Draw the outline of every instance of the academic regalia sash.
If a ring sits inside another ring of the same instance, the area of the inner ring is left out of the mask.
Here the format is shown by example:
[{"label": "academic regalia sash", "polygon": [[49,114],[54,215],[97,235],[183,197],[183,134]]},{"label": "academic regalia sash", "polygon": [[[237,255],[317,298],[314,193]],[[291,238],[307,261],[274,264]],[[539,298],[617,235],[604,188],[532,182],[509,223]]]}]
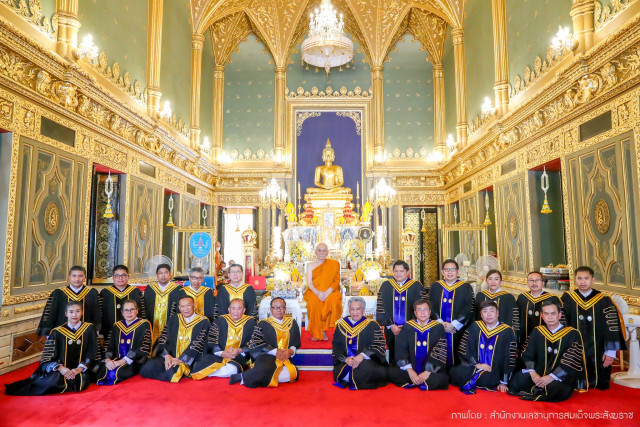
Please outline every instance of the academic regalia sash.
[{"label": "academic regalia sash", "polygon": [[[483,322],[478,322],[481,330],[478,343],[478,363],[492,366],[493,357],[497,342],[499,333],[510,327],[505,324],[500,324],[491,330],[489,330]],[[485,371],[476,368],[472,376],[466,384],[459,389],[466,394],[475,394],[476,384],[478,379]]]},{"label": "academic regalia sash", "polygon": [[[267,321],[275,330],[277,339],[278,349],[284,350],[289,348],[289,338],[290,332],[293,322],[293,318],[284,318],[281,324],[270,316]],[[268,386],[271,387],[278,387],[278,377],[283,368],[285,368],[289,371],[290,377],[290,382],[294,382],[297,378],[297,371],[295,367],[289,359],[282,361],[276,358],[276,369]]]},{"label": "academic regalia sash", "polygon": [[[353,323],[349,317],[345,317],[338,322],[341,325],[346,337],[346,343],[347,357],[354,357],[358,355],[358,335],[368,324],[368,319],[364,316],[357,322]],[[357,385],[353,381],[352,367],[346,364],[338,376],[335,385],[342,388],[341,382],[346,381],[349,385],[349,389],[353,390],[357,389]],[[345,379],[348,375],[348,380]]]}]

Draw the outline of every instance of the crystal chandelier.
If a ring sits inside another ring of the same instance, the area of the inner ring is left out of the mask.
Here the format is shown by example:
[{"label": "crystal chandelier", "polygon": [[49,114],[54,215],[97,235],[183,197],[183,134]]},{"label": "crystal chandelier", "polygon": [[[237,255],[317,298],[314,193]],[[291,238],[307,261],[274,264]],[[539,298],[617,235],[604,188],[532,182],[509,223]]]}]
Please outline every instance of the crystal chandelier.
[{"label": "crystal chandelier", "polygon": [[337,12],[333,7],[329,0],[322,0],[320,9],[315,8],[315,13],[310,14],[309,34],[302,44],[302,57],[304,61],[313,66],[324,68],[328,76],[331,67],[339,67],[351,61],[353,57],[353,42],[348,38],[344,32],[344,23],[342,14],[338,17]]}]

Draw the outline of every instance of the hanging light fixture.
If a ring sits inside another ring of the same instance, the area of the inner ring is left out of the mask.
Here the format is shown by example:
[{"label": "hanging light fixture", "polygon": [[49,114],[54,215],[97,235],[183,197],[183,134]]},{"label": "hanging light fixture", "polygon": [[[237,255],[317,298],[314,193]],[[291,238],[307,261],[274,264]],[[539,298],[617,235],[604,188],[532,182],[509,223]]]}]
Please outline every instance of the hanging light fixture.
[{"label": "hanging light fixture", "polygon": [[422,224],[421,231],[422,233],[426,233],[428,231],[426,227],[426,213],[424,209],[422,209],[420,215],[421,220]]},{"label": "hanging light fixture", "polygon": [[206,209],[206,205],[203,205],[202,210],[202,221],[203,219],[202,225],[203,227],[206,226],[206,221],[208,214]]},{"label": "hanging light fixture", "polygon": [[489,214],[489,205],[490,207],[489,200],[488,192],[489,191],[485,192],[485,208],[486,214],[485,219],[483,225],[486,226],[492,225]]},{"label": "hanging light fixture", "polygon": [[168,221],[166,225],[168,227],[174,227],[175,225],[173,221],[172,212],[174,208],[174,204],[173,195],[171,194],[168,201],[169,217]]},{"label": "hanging light fixture", "polygon": [[107,197],[107,203],[103,217],[106,218],[114,218],[114,214],[112,210],[111,201],[111,195],[113,194],[114,186],[114,182],[109,169],[109,174],[105,182],[105,193]]},{"label": "hanging light fixture", "polygon": [[458,217],[457,204],[454,204],[454,224],[457,224],[458,220],[457,222]]},{"label": "hanging light fixture", "polygon": [[240,232],[241,231],[239,226],[240,224],[240,212],[239,208],[237,208],[236,215],[236,232]]},{"label": "hanging light fixture", "polygon": [[552,210],[548,202],[547,193],[549,189],[549,179],[548,175],[546,171],[546,166],[543,166],[543,173],[541,177],[541,188],[544,192],[545,195],[543,205],[541,211],[542,214],[547,214],[552,213]]},{"label": "hanging light fixture", "polygon": [[330,0],[322,0],[320,7],[315,9],[315,13],[310,14],[309,32],[308,37],[302,42],[302,59],[309,64],[317,67],[324,68],[328,76],[331,68],[344,65],[351,61],[353,57],[353,43],[346,35],[344,31],[344,23],[342,14],[339,15],[339,21],[337,12],[333,7]]}]

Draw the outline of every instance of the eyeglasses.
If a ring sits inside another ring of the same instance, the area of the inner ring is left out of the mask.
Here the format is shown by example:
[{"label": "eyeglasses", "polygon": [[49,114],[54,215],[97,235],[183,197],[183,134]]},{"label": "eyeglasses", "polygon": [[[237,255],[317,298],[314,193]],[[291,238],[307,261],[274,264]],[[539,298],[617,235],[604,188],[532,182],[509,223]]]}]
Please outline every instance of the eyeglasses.
[{"label": "eyeglasses", "polygon": [[448,272],[454,272],[458,270],[457,268],[444,268],[443,271]]},{"label": "eyeglasses", "polygon": [[126,312],[128,313],[133,312],[137,310],[136,308],[127,308],[129,309],[124,309],[121,311]]},{"label": "eyeglasses", "polygon": [[113,274],[113,278],[119,278],[117,279],[124,278],[125,278],[129,276],[128,274]]},{"label": "eyeglasses", "polygon": [[529,278],[528,283],[542,283],[545,281],[542,279],[530,279]]},{"label": "eyeglasses", "polygon": [[418,312],[428,312],[431,310],[427,308],[416,308],[415,311]]},{"label": "eyeglasses", "polygon": [[189,276],[190,281],[203,281],[204,279],[204,277],[194,276]]}]

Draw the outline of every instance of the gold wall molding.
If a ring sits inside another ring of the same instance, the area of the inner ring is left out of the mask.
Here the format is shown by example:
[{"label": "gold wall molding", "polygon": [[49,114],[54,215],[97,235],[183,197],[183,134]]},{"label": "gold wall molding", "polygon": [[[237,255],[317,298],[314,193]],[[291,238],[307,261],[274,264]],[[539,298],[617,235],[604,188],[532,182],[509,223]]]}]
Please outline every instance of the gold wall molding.
[{"label": "gold wall molding", "polygon": [[315,111],[299,111],[296,115],[296,135],[299,136],[301,135],[303,125],[306,120],[307,119],[313,117],[320,117],[322,113]]},{"label": "gold wall molding", "polygon": [[130,73],[125,71],[124,75],[120,75],[120,66],[118,62],[116,62],[111,66],[108,65],[108,61],[106,53],[102,52],[95,61],[86,61],[95,69],[109,81],[116,85],[120,89],[142,105],[146,106],[147,99],[146,96],[146,90],[144,90],[138,80],[132,81]]},{"label": "gold wall molding", "polygon": [[20,0],[17,2],[14,0],[0,0],[0,4],[3,4],[42,33],[52,40],[56,40],[58,29],[58,14],[54,13],[50,18],[42,14],[42,6],[40,0]]},{"label": "gold wall molding", "polygon": [[214,193],[214,202],[216,206],[260,206],[260,198],[257,190],[255,193],[237,192],[232,193],[222,192],[218,192]]},{"label": "gold wall molding", "polygon": [[619,13],[625,9],[635,1],[633,0],[615,0],[611,2],[611,5],[607,5],[603,7],[602,2],[603,1],[597,0],[594,1],[595,5],[595,25],[596,29],[600,28],[610,21]]},{"label": "gold wall molding", "polygon": [[356,128],[356,134],[360,136],[361,136],[362,132],[362,115],[360,111],[340,111],[335,114],[339,117],[346,117],[351,119],[354,121]]},{"label": "gold wall molding", "polygon": [[353,90],[349,90],[344,86],[340,87],[339,90],[334,90],[332,86],[327,86],[324,90],[320,90],[315,86],[309,91],[305,91],[304,87],[299,87],[294,91],[290,91],[285,87],[285,94],[287,99],[302,98],[324,98],[328,97],[345,98],[370,98],[372,91],[370,87],[368,91],[363,91],[358,85]]}]

